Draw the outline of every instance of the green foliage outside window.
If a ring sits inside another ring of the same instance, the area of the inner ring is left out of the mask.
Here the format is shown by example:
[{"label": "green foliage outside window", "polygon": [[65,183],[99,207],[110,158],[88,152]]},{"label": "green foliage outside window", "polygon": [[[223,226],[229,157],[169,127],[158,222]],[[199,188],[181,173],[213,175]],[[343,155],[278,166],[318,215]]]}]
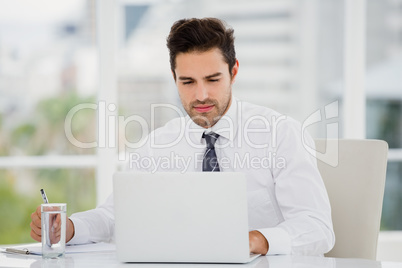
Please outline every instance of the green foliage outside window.
[{"label": "green foliage outside window", "polygon": [[[30,235],[30,228],[31,214],[42,201],[39,191],[43,187],[46,191],[50,202],[60,202],[67,203],[68,215],[77,212],[94,208],[96,191],[95,182],[95,172],[93,168],[82,169],[66,168],[39,169],[17,168],[0,169],[0,244],[10,244],[34,242]],[[38,103],[35,110],[24,120],[18,120],[17,124],[4,115],[0,115],[0,156],[50,155],[95,154],[94,150],[78,148],[69,143],[65,136],[64,129],[64,120],[69,110],[79,103],[94,102],[94,98],[82,98],[72,91],[57,97],[46,99]],[[85,141],[95,141],[95,111],[86,109],[79,112],[73,119],[72,131],[76,138]]]}]

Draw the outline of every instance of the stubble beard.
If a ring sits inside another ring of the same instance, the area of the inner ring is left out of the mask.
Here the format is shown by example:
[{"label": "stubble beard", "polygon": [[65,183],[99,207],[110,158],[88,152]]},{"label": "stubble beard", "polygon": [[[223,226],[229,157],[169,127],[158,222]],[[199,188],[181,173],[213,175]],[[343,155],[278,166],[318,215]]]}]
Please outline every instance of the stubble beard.
[{"label": "stubble beard", "polygon": [[[220,106],[218,101],[214,99],[207,99],[204,101],[194,101],[187,105],[183,105],[183,106],[187,113],[193,121],[195,123],[200,126],[204,128],[209,128],[216,124],[225,113],[228,109],[231,101],[231,90],[226,98],[226,102],[221,105]],[[204,113],[200,113],[194,110],[196,105],[215,105],[212,111]]]}]

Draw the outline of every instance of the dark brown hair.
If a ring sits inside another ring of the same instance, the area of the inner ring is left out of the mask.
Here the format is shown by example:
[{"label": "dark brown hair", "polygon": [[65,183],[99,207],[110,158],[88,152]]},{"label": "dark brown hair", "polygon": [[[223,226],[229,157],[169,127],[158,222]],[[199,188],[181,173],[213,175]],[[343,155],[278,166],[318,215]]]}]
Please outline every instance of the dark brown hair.
[{"label": "dark brown hair", "polygon": [[225,23],[219,19],[213,18],[207,18],[199,19],[194,18],[190,19],[183,19],[175,22],[171,28],[170,34],[167,38],[167,46],[169,50],[171,69],[176,79],[175,69],[176,67],[176,56],[180,53],[194,52],[195,51],[204,52],[214,48],[219,48],[221,51],[225,61],[229,66],[229,73],[232,74],[232,69],[236,61],[236,57],[234,45],[234,30],[231,28],[226,28]]}]

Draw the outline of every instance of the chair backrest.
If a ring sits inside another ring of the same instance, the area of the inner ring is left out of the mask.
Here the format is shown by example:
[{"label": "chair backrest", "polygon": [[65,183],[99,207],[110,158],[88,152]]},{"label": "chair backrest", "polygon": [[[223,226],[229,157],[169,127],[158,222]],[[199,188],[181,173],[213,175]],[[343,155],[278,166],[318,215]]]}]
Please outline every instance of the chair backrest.
[{"label": "chair backrest", "polygon": [[334,248],[324,256],[330,257],[334,257],[376,259],[377,244],[382,208],[385,183],[387,161],[388,145],[385,141],[377,140],[316,140],[316,148],[317,152],[325,153],[327,147],[332,149],[338,147],[338,150],[332,150],[329,157],[336,158],[338,155],[338,165],[332,166],[320,160],[317,160],[319,170],[324,181],[330,200],[332,211],[332,218],[336,240]]}]

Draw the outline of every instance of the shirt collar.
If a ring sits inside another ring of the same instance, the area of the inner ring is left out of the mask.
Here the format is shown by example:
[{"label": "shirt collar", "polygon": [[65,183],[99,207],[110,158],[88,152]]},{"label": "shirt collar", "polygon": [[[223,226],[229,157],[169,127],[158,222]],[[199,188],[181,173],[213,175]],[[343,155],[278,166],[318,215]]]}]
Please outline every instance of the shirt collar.
[{"label": "shirt collar", "polygon": [[233,142],[237,134],[238,126],[238,100],[232,95],[232,100],[229,108],[222,118],[213,126],[210,128],[206,129],[198,125],[192,121],[188,114],[186,117],[186,121],[191,120],[191,122],[187,125],[191,130],[189,135],[193,141],[198,141],[201,145],[202,141],[202,134],[205,132],[214,132],[218,134],[222,137],[231,142]]}]

